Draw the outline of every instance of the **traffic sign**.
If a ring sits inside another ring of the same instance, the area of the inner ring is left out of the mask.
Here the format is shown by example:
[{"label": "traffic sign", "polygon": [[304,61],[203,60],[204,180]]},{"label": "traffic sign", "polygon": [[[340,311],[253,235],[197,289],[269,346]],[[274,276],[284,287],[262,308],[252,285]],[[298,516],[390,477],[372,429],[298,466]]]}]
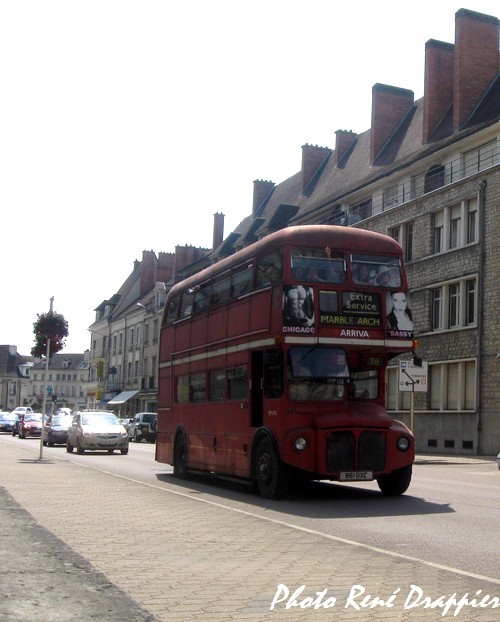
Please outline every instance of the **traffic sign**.
[{"label": "traffic sign", "polygon": [[399,361],[399,391],[416,392],[426,392],[428,389],[428,363],[422,361],[422,366],[417,366],[411,361]]}]

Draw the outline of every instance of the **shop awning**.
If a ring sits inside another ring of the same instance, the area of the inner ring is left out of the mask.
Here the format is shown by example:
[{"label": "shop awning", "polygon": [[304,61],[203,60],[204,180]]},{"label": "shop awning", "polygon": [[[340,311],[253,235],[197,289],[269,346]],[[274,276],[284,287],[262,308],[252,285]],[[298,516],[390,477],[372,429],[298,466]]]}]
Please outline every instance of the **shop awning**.
[{"label": "shop awning", "polygon": [[109,401],[108,400],[107,405],[120,405],[126,402],[131,398],[135,396],[139,391],[135,390],[137,391],[124,391],[120,393]]}]

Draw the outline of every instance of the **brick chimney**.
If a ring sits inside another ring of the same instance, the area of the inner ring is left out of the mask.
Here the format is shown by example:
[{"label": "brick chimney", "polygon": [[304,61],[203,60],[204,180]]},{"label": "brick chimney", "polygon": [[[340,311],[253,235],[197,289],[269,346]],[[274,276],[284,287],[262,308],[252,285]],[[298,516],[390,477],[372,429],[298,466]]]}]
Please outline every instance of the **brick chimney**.
[{"label": "brick chimney", "polygon": [[302,190],[303,192],[327,157],[331,154],[331,149],[324,147],[322,147],[306,144],[302,146],[302,165],[301,169],[302,177]]},{"label": "brick chimney", "polygon": [[460,9],[455,15],[455,54],[454,77],[454,105],[453,124],[454,130],[458,129],[467,119],[481,98],[499,70],[499,22],[498,18],[486,15],[465,9]]},{"label": "brick chimney", "polygon": [[336,144],[333,157],[334,157],[334,164],[338,165],[339,161],[341,161],[343,157],[356,140],[357,134],[351,131],[343,130],[338,130],[335,132],[336,138]]},{"label": "brick chimney", "polygon": [[377,83],[372,88],[371,140],[370,160],[373,162],[409,110],[414,101],[414,91]]},{"label": "brick chimney", "polygon": [[271,181],[261,180],[254,180],[253,199],[253,203],[252,214],[255,215],[258,209],[274,188],[275,184]]},{"label": "brick chimney", "polygon": [[447,109],[453,103],[454,61],[454,45],[434,40],[429,40],[425,47],[425,67],[423,113],[423,141],[427,142],[438,124],[442,119]]},{"label": "brick chimney", "polygon": [[140,286],[141,297],[153,287],[156,280],[156,268],[157,260],[155,252],[151,250],[152,251],[143,251],[142,256]]},{"label": "brick chimney", "polygon": [[215,249],[221,244],[223,240],[224,226],[224,214],[220,213],[215,213],[214,216],[213,241],[213,249]]},{"label": "brick chimney", "polygon": [[158,258],[156,278],[156,282],[162,282],[167,283],[171,279],[174,272],[175,254],[171,253],[160,252]]}]

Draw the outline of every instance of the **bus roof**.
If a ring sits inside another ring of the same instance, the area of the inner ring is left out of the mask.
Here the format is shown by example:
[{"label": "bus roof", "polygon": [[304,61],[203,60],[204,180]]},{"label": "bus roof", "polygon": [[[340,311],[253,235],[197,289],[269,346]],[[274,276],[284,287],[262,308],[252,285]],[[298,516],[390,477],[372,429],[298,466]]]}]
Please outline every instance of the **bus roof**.
[{"label": "bus roof", "polygon": [[168,294],[173,295],[180,289],[185,289],[210,278],[246,261],[256,255],[271,251],[277,247],[299,245],[329,246],[334,250],[343,250],[362,251],[376,253],[401,255],[402,249],[398,242],[389,236],[372,231],[345,226],[327,225],[305,225],[287,227],[272,233],[216,263],[198,272],[175,284]]}]

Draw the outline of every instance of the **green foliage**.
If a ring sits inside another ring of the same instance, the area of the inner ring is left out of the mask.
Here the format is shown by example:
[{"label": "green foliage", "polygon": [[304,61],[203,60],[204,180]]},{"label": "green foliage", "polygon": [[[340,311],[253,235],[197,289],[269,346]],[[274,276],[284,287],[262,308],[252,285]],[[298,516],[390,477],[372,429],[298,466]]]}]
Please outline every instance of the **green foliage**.
[{"label": "green foliage", "polygon": [[32,356],[39,358],[46,356],[47,346],[48,341],[50,341],[50,350],[49,355],[51,356],[62,350],[65,344],[64,340],[68,335],[68,324],[63,315],[52,312],[41,314],[37,314],[37,321],[33,324],[35,339],[35,345],[31,351]]}]

